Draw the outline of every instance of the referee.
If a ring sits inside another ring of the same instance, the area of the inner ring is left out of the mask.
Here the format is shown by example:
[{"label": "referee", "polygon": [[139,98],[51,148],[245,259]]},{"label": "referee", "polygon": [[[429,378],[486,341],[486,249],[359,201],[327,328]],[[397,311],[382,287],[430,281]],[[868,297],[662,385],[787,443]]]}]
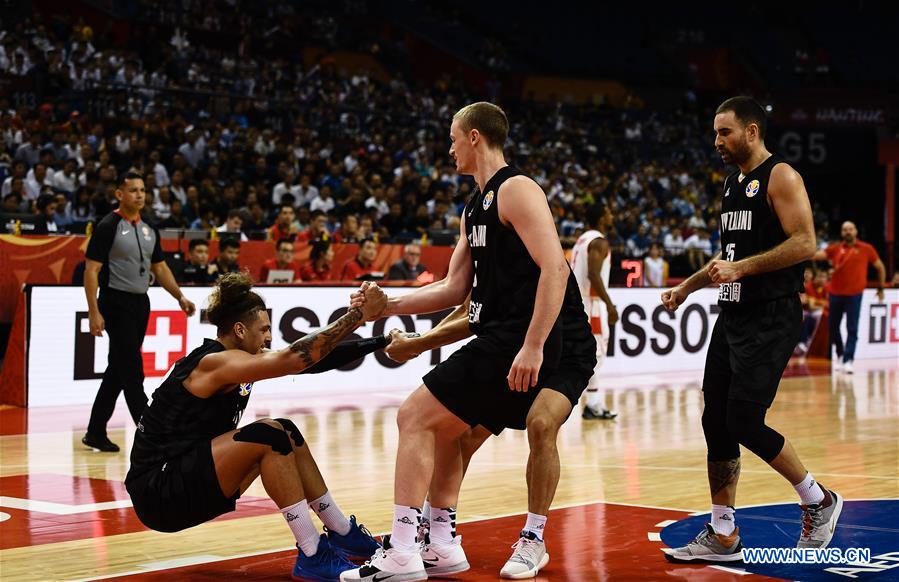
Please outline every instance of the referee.
[{"label": "referee", "polygon": [[182,310],[189,316],[195,312],[195,305],[183,295],[163,257],[158,232],[139,218],[146,196],[143,176],[130,170],[124,175],[115,192],[119,205],[118,209],[104,217],[97,225],[87,246],[84,285],[89,311],[90,333],[100,337],[104,329],[110,334],[108,364],[93,405],[87,431],[82,441],[86,446],[105,452],[118,452],[120,448],[107,437],[107,424],[113,413],[119,393],[124,390],[126,402],[136,425],[148,403],[143,387],[144,378],[141,351],[150,312],[148,290],[151,270],[159,282],[179,303]]}]

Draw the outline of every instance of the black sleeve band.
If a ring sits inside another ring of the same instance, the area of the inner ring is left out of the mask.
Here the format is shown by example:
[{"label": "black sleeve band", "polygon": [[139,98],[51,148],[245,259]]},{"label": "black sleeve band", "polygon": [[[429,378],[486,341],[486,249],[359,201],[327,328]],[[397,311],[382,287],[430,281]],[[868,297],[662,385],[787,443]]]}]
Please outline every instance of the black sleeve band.
[{"label": "black sleeve band", "polygon": [[376,337],[345,341],[340,343],[326,356],[318,362],[300,372],[300,374],[316,374],[340,368],[388,345],[388,336],[382,335]]}]

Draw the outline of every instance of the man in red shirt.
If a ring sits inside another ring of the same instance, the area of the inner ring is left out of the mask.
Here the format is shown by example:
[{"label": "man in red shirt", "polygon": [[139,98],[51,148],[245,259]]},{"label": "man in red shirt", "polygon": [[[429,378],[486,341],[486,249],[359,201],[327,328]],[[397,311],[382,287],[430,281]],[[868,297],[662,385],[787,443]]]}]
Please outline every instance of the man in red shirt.
[{"label": "man in red shirt", "polygon": [[308,228],[297,234],[295,241],[299,243],[304,242],[310,243],[323,238],[328,238],[329,236],[327,215],[319,209],[311,213],[311,220]]},{"label": "man in red shirt", "polygon": [[[276,256],[265,261],[261,269],[259,281],[263,283],[292,283],[300,280],[300,265],[294,259],[294,243],[289,239],[279,239],[276,245]],[[289,276],[287,272],[291,273]]]},{"label": "man in red shirt", "polygon": [[311,242],[311,251],[309,261],[302,266],[300,270],[300,276],[303,281],[326,281],[331,279],[331,271],[334,254],[330,241],[326,240],[316,240]]},{"label": "man in red shirt", "polygon": [[[881,302],[884,298],[885,268],[873,246],[857,239],[857,227],[853,222],[847,221],[842,224],[841,231],[842,241],[828,246],[825,250],[816,252],[815,260],[829,260],[833,266],[830,294],[829,322],[830,342],[836,346],[837,357],[834,370],[852,374],[857,339],[858,323],[861,308],[862,294],[866,286],[868,265],[873,265],[878,274],[878,297]],[[840,333],[840,324],[845,313],[847,321],[847,339],[844,347]]]},{"label": "man in red shirt", "polygon": [[279,208],[279,213],[274,224],[269,229],[269,240],[279,241],[283,239],[293,239],[297,234],[298,228],[295,221],[296,215],[294,208],[289,204],[281,204]]},{"label": "man in red shirt", "polygon": [[362,276],[372,273],[373,269],[373,262],[377,255],[377,245],[372,238],[365,238],[360,242],[358,252],[356,257],[347,261],[343,266],[339,278],[341,280],[355,280]]}]

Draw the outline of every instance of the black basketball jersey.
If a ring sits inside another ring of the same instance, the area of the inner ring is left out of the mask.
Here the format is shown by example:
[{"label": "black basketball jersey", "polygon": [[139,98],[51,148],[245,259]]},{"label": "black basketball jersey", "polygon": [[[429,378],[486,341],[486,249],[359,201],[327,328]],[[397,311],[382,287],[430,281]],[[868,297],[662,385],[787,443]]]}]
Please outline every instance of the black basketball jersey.
[{"label": "black basketball jersey", "polygon": [[145,410],[138,425],[131,454],[132,473],[136,475],[143,470],[158,466],[203,442],[208,441],[236,427],[247,405],[253,383],[242,384],[229,391],[218,393],[208,398],[201,398],[188,391],[183,384],[202,358],[209,354],[224,351],[225,347],[216,340],[206,339],[202,345],[183,358],[177,361],[168,375],[154,393],[150,404]]},{"label": "black basketball jersey", "polygon": [[[740,170],[725,178],[720,225],[722,258],[728,261],[737,261],[766,251],[780,244],[788,238],[768,201],[767,192],[771,172],[775,165],[785,162],[779,155],[772,155],[740,180]],[[735,282],[722,284],[719,288],[719,305],[724,308],[762,302],[798,293],[802,288],[802,266],[798,264],[778,270],[745,277]]]},{"label": "black basketball jersey", "polygon": [[[533,315],[540,270],[515,230],[503,224],[498,216],[498,199],[500,187],[507,179],[524,174],[515,167],[507,166],[498,171],[485,185],[483,191],[477,188],[465,209],[465,227],[474,268],[474,276],[469,314],[469,325],[472,332],[478,336],[478,344],[496,351],[514,354],[521,348]],[[574,274],[570,272],[565,297],[565,306],[583,309]],[[558,319],[544,346],[544,354],[559,352],[561,343],[561,327]],[[563,306],[562,313],[569,311]]]}]

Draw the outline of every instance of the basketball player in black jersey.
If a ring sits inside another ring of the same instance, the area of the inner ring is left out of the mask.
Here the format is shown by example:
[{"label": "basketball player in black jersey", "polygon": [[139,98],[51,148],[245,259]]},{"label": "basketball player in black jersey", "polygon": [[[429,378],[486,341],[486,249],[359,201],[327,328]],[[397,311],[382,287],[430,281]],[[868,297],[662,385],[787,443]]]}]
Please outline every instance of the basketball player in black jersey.
[{"label": "basketball player in black jersey", "polygon": [[[565,258],[544,192],[534,181],[506,163],[502,149],[508,133],[508,121],[499,106],[477,102],[455,113],[450,132],[452,157],[460,174],[475,176],[478,188],[461,217],[461,238],[453,253],[447,278],[403,296],[390,299],[385,315],[428,313],[462,304],[469,295],[468,326],[477,337],[429,372],[397,413],[400,435],[395,478],[395,503],[392,536],[365,566],[342,574],[341,581],[407,581],[462,572],[470,567],[454,530],[455,512],[463,471],[460,438],[479,424],[497,434],[505,428],[527,429],[531,452],[528,461],[529,514],[514,553],[500,573],[505,577],[533,577],[548,561],[542,534],[561,471],[555,437],[592,376],[596,349],[576,283]],[[430,544],[422,549],[416,541],[423,503],[430,492],[432,509]]]},{"label": "basketball player in black jersey", "polygon": [[[251,290],[249,275],[233,273],[222,276],[211,295],[207,312],[209,321],[218,327],[217,340],[209,339],[175,364],[154,394],[140,420],[131,454],[131,467],[125,481],[137,515],[146,526],[158,531],[173,532],[192,527],[235,509],[235,502],[259,475],[265,489],[282,512],[297,541],[298,551],[293,576],[321,580],[336,580],[341,572],[354,567],[347,557],[369,557],[380,546],[354,517],[346,518],[332,498],[297,425],[287,419],[262,419],[236,429],[256,381],[309,370],[363,323],[374,319],[386,306],[386,297],[377,286],[366,282],[352,297],[347,313],[328,326],[307,335],[280,351],[266,350],[271,340],[271,324],[262,298]],[[309,515],[310,506],[319,515],[328,532],[320,536]]]},{"label": "basketball player in black jersey", "polygon": [[719,285],[720,313],[711,336],[703,383],[704,405],[702,424],[708,449],[707,464],[712,501],[712,523],[685,547],[664,550],[670,560],[724,562],[742,560],[742,547],[734,516],[737,484],[740,472],[740,444],[760,457],[792,484],[801,499],[802,523],[798,548],[825,548],[831,540],[843,503],[841,496],[817,483],[803,465],[789,441],[765,424],[766,412],[774,400],[778,384],[801,331],[802,314],[799,293],[802,288],[802,262],[809,260],[816,251],[815,234],[809,200],[801,176],[778,156],[769,152],[765,146],[766,114],[760,105],[749,97],[734,97],[719,105],[714,121],[715,145],[724,162],[739,168],[725,179],[720,223],[722,251],[709,264],[678,286],[661,294],[664,306],[675,311],[691,292],[713,283]]}]

